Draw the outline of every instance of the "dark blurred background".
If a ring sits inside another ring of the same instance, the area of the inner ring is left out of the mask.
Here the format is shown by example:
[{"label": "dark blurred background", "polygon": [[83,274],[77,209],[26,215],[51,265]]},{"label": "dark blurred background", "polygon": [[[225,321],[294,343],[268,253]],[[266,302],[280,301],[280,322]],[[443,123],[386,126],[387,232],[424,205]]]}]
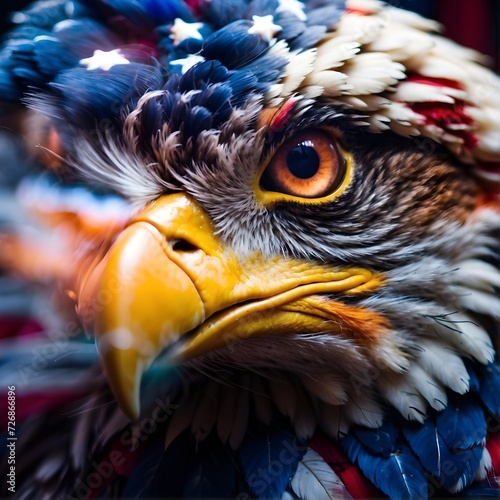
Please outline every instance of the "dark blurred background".
[{"label": "dark blurred background", "polygon": [[[393,5],[415,11],[423,15],[437,20],[444,24],[446,35],[462,44],[476,49],[492,57],[492,64],[500,73],[500,0],[387,0]],[[10,13],[21,9],[33,1],[31,0],[0,0],[0,34],[8,28]]]},{"label": "dark blurred background", "polygon": [[408,9],[439,21],[445,26],[445,35],[464,45],[475,49],[492,57],[492,65],[500,73],[500,0],[389,0],[388,3]]}]

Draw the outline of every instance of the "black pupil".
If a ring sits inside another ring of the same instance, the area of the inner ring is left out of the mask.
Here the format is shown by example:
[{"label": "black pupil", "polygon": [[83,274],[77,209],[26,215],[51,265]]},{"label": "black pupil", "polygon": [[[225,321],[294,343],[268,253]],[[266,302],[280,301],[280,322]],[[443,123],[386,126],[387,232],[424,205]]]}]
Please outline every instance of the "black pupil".
[{"label": "black pupil", "polygon": [[311,141],[304,141],[304,142],[296,146],[292,149],[289,152],[286,159],[288,170],[296,177],[302,179],[308,179],[312,177],[317,173],[320,166],[320,159]]}]

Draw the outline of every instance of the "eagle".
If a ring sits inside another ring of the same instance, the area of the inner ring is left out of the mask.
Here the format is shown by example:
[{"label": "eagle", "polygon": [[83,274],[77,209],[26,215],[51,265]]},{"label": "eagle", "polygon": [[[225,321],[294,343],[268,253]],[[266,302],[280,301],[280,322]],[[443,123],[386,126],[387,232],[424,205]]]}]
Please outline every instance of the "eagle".
[{"label": "eagle", "polygon": [[2,491],[20,498],[246,498],[309,499],[475,497],[500,494],[500,78],[486,67],[485,57],[443,37],[438,23],[376,0],[39,0],[14,16],[0,53],[0,83],[2,135],[0,258],[1,381],[4,401]]}]

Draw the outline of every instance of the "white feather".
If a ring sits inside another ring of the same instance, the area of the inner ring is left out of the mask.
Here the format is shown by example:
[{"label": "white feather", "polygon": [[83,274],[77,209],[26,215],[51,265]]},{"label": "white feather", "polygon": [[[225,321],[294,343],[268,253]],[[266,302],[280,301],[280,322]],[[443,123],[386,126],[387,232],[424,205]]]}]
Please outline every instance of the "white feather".
[{"label": "white feather", "polygon": [[356,109],[364,112],[371,111],[378,111],[382,108],[390,106],[395,104],[383,97],[376,95],[367,95],[363,96],[342,96],[341,101]]},{"label": "white feather", "polygon": [[459,313],[440,318],[434,318],[433,327],[436,333],[437,337],[449,342],[463,354],[472,356],[482,363],[485,364],[494,360],[495,352],[490,337],[484,329],[475,323],[469,316]]},{"label": "white feather", "polygon": [[421,351],[418,355],[418,361],[422,368],[437,379],[443,384],[459,394],[465,394],[469,389],[469,375],[462,360],[454,349],[439,341],[430,339],[428,340],[420,340],[419,345]]},{"label": "white feather", "polygon": [[312,49],[290,54],[290,59],[285,71],[285,76],[283,80],[283,88],[280,96],[285,97],[291,95],[302,83],[306,76],[313,71],[315,58],[316,58],[316,49]]},{"label": "white feather", "polygon": [[405,27],[411,27],[423,31],[441,31],[441,25],[436,21],[428,19],[410,11],[392,7],[393,6],[386,6],[387,10],[387,15],[390,16],[392,22],[405,25]]},{"label": "white feather", "polygon": [[299,464],[296,472],[290,484],[293,491],[301,500],[327,500],[352,499],[344,484],[317,452],[309,448]]},{"label": "white feather", "polygon": [[500,274],[497,269],[490,264],[480,260],[474,259],[470,259],[460,263],[460,268],[455,271],[455,280],[460,284],[470,288],[473,288],[487,292],[493,292],[495,286],[500,288]]},{"label": "white feather", "polygon": [[425,400],[420,394],[416,387],[411,383],[405,374],[400,375],[396,374],[384,374],[377,380],[377,384],[382,395],[407,419],[417,421],[423,423],[425,419],[427,406]]},{"label": "white feather", "polygon": [[345,61],[353,58],[360,51],[360,47],[359,43],[335,37],[334,37],[318,46],[317,51],[317,57],[314,63],[314,72],[334,69],[342,66]]},{"label": "white feather", "polygon": [[500,299],[490,293],[463,287],[464,288],[459,289],[460,296],[459,297],[459,304],[471,311],[489,315],[496,319],[500,319]]},{"label": "white feather", "polygon": [[324,402],[334,405],[339,404],[344,404],[349,400],[342,379],[339,377],[326,373],[312,376],[304,374],[300,377],[303,384],[310,394],[314,395]]},{"label": "white feather", "polygon": [[440,87],[417,83],[411,82],[404,82],[398,86],[397,90],[394,94],[394,98],[402,102],[427,102],[431,101],[436,102],[440,102],[454,104],[456,99],[463,99],[467,97],[467,94],[463,91],[447,87]]},{"label": "white feather", "polygon": [[367,16],[360,16],[356,14],[350,14],[348,13],[343,16],[341,21],[337,27],[336,35],[341,38],[358,42],[361,44],[367,44],[377,39],[387,24],[386,18],[374,14]]},{"label": "white feather", "polygon": [[446,393],[443,387],[431,374],[427,372],[418,364],[414,364],[410,369],[406,375],[409,385],[413,385],[418,391],[435,410],[440,411],[446,408],[448,402]]},{"label": "white feather", "polygon": [[348,78],[346,74],[338,71],[329,70],[310,73],[304,80],[304,89],[306,96],[310,98],[317,96],[320,90],[326,96],[332,97],[339,96],[353,88],[348,82]]},{"label": "white feather", "polygon": [[348,76],[347,82],[352,88],[349,94],[357,95],[374,94],[382,92],[392,85],[395,85],[400,80],[405,78],[405,68],[402,64],[392,61],[389,55],[382,53],[361,53],[346,63],[342,68],[342,72]]},{"label": "white feather", "polygon": [[475,481],[483,481],[487,479],[489,472],[491,472],[493,465],[492,458],[488,450],[484,448],[482,457],[474,478]]},{"label": "white feather", "polygon": [[390,30],[384,30],[379,38],[370,43],[370,50],[376,52],[381,52],[390,53],[391,57],[396,61],[405,61],[413,56],[427,52],[434,46],[434,40],[426,34],[422,33],[417,30],[413,30],[406,25],[393,23]]},{"label": "white feather", "polygon": [[384,411],[376,401],[372,398],[370,394],[364,393],[359,394],[350,394],[350,399],[342,408],[345,417],[350,422],[372,428],[377,428],[382,425],[384,416]]},{"label": "white feather", "polygon": [[410,367],[410,362],[407,355],[401,348],[399,341],[397,332],[392,331],[388,331],[383,338],[379,340],[376,348],[370,349],[368,354],[372,359],[374,364],[377,368],[386,369],[386,368],[397,373],[402,373]]}]

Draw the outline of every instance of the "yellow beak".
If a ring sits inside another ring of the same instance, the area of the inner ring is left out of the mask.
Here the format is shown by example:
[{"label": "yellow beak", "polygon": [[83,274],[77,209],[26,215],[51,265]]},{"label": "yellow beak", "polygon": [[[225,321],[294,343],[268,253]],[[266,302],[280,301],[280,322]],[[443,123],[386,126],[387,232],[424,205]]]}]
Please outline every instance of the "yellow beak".
[{"label": "yellow beak", "polygon": [[381,277],[364,268],[334,270],[322,264],[280,257],[266,259],[258,252],[243,256],[238,255],[219,240],[208,217],[191,198],[182,193],[160,198],[131,220],[102,261],[89,271],[79,293],[79,312],[84,323],[93,328],[97,341],[97,346],[115,396],[126,413],[134,419],[139,415],[140,385],[142,375],[161,352],[168,349],[169,360],[176,363],[207,353],[237,340],[264,334],[278,334],[328,332],[337,333],[342,329],[342,308],[318,295],[328,293],[359,294],[380,286]]}]

